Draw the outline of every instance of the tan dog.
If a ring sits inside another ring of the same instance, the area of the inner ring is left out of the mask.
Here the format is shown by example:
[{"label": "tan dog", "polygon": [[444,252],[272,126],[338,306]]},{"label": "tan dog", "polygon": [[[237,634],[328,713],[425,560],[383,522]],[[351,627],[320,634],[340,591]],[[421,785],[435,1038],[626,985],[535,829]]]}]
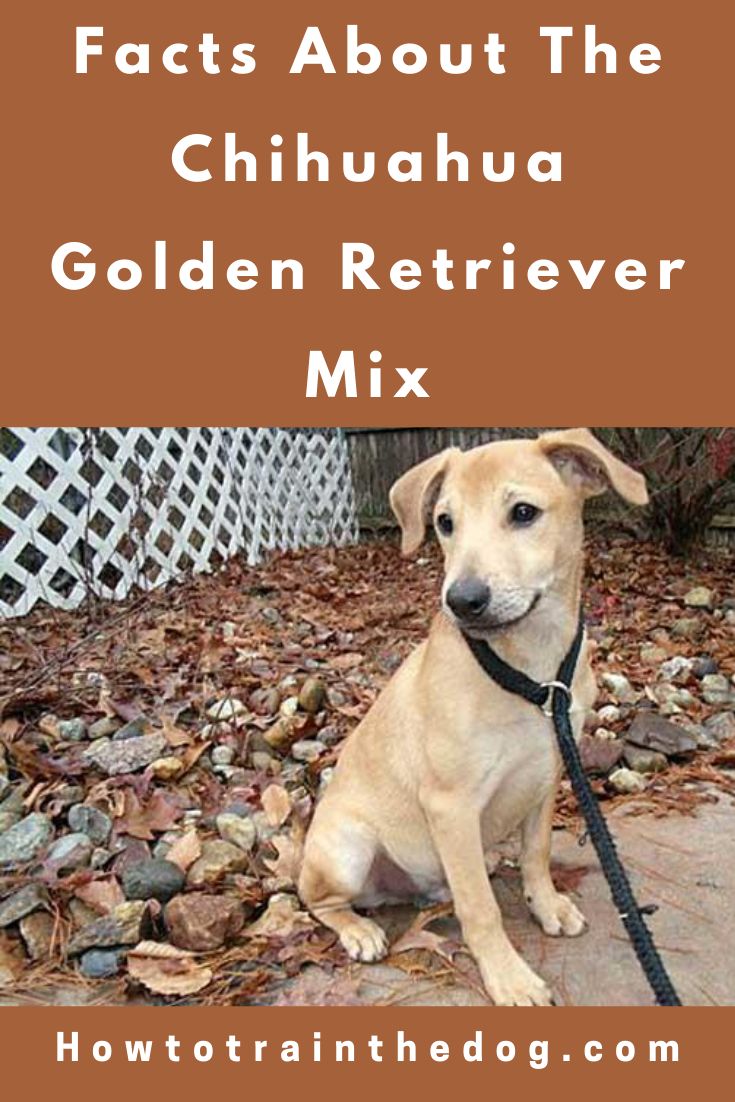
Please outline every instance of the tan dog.
[{"label": "tan dog", "polygon": [[[477,961],[488,993],[497,1004],[550,1004],[551,991],[517,953],[505,933],[483,857],[490,848],[520,827],[522,884],[530,910],[547,934],[573,936],[582,933],[586,921],[572,901],[555,890],[549,870],[553,808],[561,771],[551,720],[528,702],[499,688],[480,668],[460,630],[485,638],[507,662],[539,681],[552,680],[577,628],[582,570],[582,501],[611,487],[635,505],[648,501],[643,477],[610,454],[586,429],[547,433],[534,440],[502,441],[463,452],[453,447],[416,466],[394,484],[390,501],[402,528],[404,554],[417,550],[431,516],[446,558],[441,611],[434,620],[428,638],[407,659],[344,746],[332,783],[318,806],[306,840],[299,892],[311,913],[336,932],[352,958],[372,962],[387,953],[386,937],[378,924],[353,910],[417,894],[440,899],[448,887],[467,944]],[[577,739],[597,692],[585,644],[573,682],[572,720]]]}]

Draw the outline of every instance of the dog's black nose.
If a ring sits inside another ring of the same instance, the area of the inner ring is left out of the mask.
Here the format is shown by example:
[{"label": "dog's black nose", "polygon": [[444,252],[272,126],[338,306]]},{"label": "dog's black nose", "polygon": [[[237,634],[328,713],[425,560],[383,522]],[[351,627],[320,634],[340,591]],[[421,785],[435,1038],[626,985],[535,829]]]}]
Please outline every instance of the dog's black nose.
[{"label": "dog's black nose", "polygon": [[479,617],[487,608],[490,600],[490,588],[478,578],[468,577],[455,581],[449,588],[446,595],[446,602],[453,613],[460,619],[470,619]]}]

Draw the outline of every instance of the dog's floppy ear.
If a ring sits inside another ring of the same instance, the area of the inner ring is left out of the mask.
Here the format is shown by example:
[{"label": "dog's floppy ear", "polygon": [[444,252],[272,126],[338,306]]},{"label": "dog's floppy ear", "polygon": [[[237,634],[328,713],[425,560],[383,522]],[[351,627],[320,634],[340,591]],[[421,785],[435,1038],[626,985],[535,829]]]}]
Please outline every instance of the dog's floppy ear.
[{"label": "dog's floppy ear", "polygon": [[614,456],[588,429],[579,428],[546,433],[539,437],[539,445],[565,482],[571,485],[585,496],[594,496],[612,488],[624,499],[636,505],[644,505],[649,501],[645,480],[641,474]]},{"label": "dog's floppy ear", "polygon": [[443,479],[452,456],[458,453],[459,448],[451,447],[411,468],[394,483],[390,491],[390,505],[402,529],[402,539],[401,550],[404,555],[410,554],[418,548],[423,540],[431,506]]}]

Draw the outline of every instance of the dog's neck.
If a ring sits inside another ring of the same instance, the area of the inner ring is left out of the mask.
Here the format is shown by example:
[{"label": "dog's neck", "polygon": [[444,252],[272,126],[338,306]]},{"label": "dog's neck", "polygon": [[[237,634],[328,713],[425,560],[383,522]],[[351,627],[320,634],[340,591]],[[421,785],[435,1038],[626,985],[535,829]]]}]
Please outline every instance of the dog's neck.
[{"label": "dog's neck", "polygon": [[583,566],[583,558],[579,556],[570,572],[560,579],[546,592],[536,608],[525,618],[505,631],[497,631],[487,637],[487,642],[507,663],[538,681],[547,681],[554,678],[563,659],[569,650],[578,628]]}]

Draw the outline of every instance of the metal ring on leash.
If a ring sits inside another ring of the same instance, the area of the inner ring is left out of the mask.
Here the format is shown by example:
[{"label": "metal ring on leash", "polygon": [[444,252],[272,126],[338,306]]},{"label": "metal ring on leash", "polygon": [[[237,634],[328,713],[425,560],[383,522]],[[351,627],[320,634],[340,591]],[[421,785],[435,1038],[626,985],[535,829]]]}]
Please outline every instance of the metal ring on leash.
[{"label": "metal ring on leash", "polygon": [[542,688],[546,688],[548,691],[547,699],[539,706],[544,715],[553,719],[554,691],[559,690],[565,694],[570,705],[572,702],[572,693],[570,687],[563,682],[558,680],[547,681],[540,683]]}]

